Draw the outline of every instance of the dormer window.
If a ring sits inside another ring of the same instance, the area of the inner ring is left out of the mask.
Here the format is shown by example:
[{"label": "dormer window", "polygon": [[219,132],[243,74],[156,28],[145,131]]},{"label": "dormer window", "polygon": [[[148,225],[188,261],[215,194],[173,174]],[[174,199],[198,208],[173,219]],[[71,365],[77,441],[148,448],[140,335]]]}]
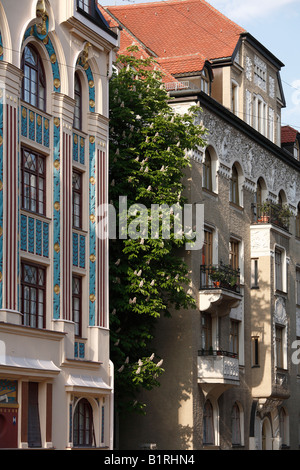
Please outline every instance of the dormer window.
[{"label": "dormer window", "polygon": [[78,7],[90,15],[92,15],[94,12],[94,0],[78,0]]},{"label": "dormer window", "polygon": [[207,94],[209,94],[210,86],[209,87],[210,83],[208,72],[206,68],[204,68],[201,73],[201,91],[202,91]]}]

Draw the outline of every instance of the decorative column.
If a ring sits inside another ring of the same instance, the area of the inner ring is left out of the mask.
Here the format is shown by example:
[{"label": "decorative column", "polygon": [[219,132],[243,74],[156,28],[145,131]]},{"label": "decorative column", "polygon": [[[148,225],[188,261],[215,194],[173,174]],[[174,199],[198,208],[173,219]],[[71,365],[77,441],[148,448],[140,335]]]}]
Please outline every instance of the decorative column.
[{"label": "decorative column", "polygon": [[2,86],[0,90],[0,310],[0,318],[5,321],[10,321],[14,323],[20,323],[19,308],[19,187],[19,99],[21,80],[21,71],[16,67],[0,60],[0,82]]}]

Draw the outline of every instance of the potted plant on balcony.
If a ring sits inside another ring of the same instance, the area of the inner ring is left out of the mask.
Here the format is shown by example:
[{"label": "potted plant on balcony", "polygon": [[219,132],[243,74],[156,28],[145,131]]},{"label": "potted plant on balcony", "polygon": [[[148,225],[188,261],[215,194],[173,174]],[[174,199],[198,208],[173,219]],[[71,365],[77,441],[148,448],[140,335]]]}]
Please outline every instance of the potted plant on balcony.
[{"label": "potted plant on balcony", "polygon": [[258,222],[261,222],[268,223],[270,219],[270,210],[271,206],[270,202],[266,201],[259,206],[260,212],[260,214],[258,218]]},{"label": "potted plant on balcony", "polygon": [[224,282],[225,278],[225,275],[223,271],[216,267],[213,267],[209,275],[210,279],[213,281],[214,287],[220,287],[223,280]]},{"label": "potted plant on balcony", "polygon": [[285,226],[288,226],[290,217],[292,216],[292,213],[287,204],[286,204],[279,208],[278,218],[280,223]]}]

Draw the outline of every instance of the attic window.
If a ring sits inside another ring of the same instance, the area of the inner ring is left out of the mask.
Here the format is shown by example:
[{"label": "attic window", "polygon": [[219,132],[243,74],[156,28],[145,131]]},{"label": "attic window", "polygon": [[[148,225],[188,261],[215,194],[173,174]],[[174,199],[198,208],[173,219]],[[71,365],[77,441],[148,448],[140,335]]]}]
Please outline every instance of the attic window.
[{"label": "attic window", "polygon": [[201,91],[202,91],[207,94],[209,94],[209,78],[208,73],[206,68],[204,68],[201,73]]},{"label": "attic window", "polygon": [[254,80],[255,84],[259,86],[262,90],[266,91],[266,81],[267,69],[266,65],[259,57],[255,56],[254,61]]},{"label": "attic window", "polygon": [[85,12],[91,15],[94,13],[94,0],[78,0],[78,7],[84,11]]}]

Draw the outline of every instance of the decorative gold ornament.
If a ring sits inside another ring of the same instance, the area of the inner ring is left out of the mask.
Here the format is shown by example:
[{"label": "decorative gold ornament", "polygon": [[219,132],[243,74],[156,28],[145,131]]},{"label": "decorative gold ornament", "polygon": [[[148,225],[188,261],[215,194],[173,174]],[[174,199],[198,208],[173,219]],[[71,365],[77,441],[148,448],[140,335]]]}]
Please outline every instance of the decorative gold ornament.
[{"label": "decorative gold ornament", "polygon": [[95,107],[95,101],[91,99],[89,102],[90,107],[93,108]]},{"label": "decorative gold ornament", "polygon": [[90,220],[93,224],[95,221],[95,215],[94,214],[90,214]]},{"label": "decorative gold ornament", "polygon": [[54,209],[57,211],[61,210],[60,209],[60,204],[57,200],[54,204]]},{"label": "decorative gold ornament", "polygon": [[60,288],[59,285],[56,284],[54,287],[54,291],[57,296],[60,292]]},{"label": "decorative gold ornament", "polygon": [[60,162],[57,158],[54,162],[54,166],[56,170],[59,170],[60,166]]},{"label": "decorative gold ornament", "polygon": [[91,176],[89,182],[90,180],[90,182],[93,186],[95,183],[95,178],[92,176]]},{"label": "decorative gold ornament", "polygon": [[93,80],[90,80],[89,82],[89,86],[90,88],[94,88],[95,85]]},{"label": "decorative gold ornament", "polygon": [[2,146],[3,142],[3,138],[4,137],[0,136],[0,146]]},{"label": "decorative gold ornament", "polygon": [[4,190],[3,189],[3,183],[1,179],[0,181],[0,191]]},{"label": "decorative gold ornament", "polygon": [[43,40],[43,42],[46,46],[48,44],[49,40],[48,36],[46,36]]},{"label": "decorative gold ornament", "polygon": [[34,120],[34,114],[31,110],[30,115],[30,121],[33,122]]},{"label": "decorative gold ornament", "polygon": [[45,129],[48,130],[49,126],[49,121],[46,119],[45,118],[44,125]]},{"label": "decorative gold ornament", "polygon": [[27,112],[26,108],[23,108],[22,111],[22,117],[25,119],[27,116]]},{"label": "decorative gold ornament", "polygon": [[57,54],[53,53],[50,58],[51,63],[54,64],[56,63],[57,57],[56,59],[56,55]]},{"label": "decorative gold ornament", "polygon": [[38,126],[41,126],[42,120],[40,115],[38,115],[37,118],[37,122]]},{"label": "decorative gold ornament", "polygon": [[60,125],[60,119],[56,117],[55,119],[54,117],[54,125],[57,127],[61,126]]},{"label": "decorative gold ornament", "polygon": [[54,78],[54,86],[57,90],[60,86],[60,81],[57,77],[55,80]]},{"label": "decorative gold ornament", "polygon": [[95,254],[91,254],[89,258],[92,263],[94,263],[96,260],[96,258]]},{"label": "decorative gold ornament", "polygon": [[3,233],[3,229],[0,225],[0,237],[2,237]]},{"label": "decorative gold ornament", "polygon": [[75,133],[74,135],[74,144],[77,145],[78,141],[78,137]]},{"label": "decorative gold ornament", "polygon": [[59,243],[55,243],[54,248],[55,252],[58,253],[60,252],[60,247]]},{"label": "decorative gold ornament", "polygon": [[2,275],[2,272],[0,272],[0,282],[2,282],[2,277],[3,279]]},{"label": "decorative gold ornament", "polygon": [[0,46],[0,56],[4,55],[3,54],[3,48],[4,47]]},{"label": "decorative gold ornament", "polygon": [[47,18],[45,1],[43,0],[38,0],[36,10],[36,15],[39,20],[40,18],[42,22],[41,23],[39,22],[36,23],[37,30],[39,34],[43,35],[47,34],[47,26],[46,22]]},{"label": "decorative gold ornament", "polygon": [[91,144],[94,144],[95,142],[95,137],[94,136],[90,136],[89,140]]},{"label": "decorative gold ornament", "polygon": [[84,140],[82,137],[80,140],[80,144],[83,149],[84,146]]},{"label": "decorative gold ornament", "polygon": [[96,299],[95,295],[94,294],[90,294],[89,298],[92,303],[94,303]]}]

